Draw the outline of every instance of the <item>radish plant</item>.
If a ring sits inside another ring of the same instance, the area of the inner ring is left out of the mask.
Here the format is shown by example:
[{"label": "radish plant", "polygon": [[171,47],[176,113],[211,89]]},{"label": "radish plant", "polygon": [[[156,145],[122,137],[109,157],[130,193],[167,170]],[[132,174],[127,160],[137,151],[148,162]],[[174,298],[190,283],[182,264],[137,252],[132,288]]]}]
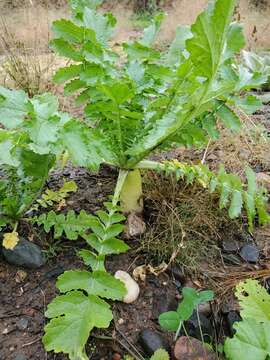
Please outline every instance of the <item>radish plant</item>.
[{"label": "radish plant", "polygon": [[[46,349],[69,354],[71,360],[87,360],[85,345],[92,329],[108,327],[112,318],[110,307],[103,299],[122,300],[125,294],[125,286],[105,272],[105,255],[123,252],[128,248],[116,237],[122,230],[122,219],[117,203],[120,198],[122,211],[141,211],[140,200],[142,196],[141,169],[162,170],[185,178],[189,181],[197,180],[212,191],[220,190],[220,207],[228,207],[231,218],[238,217],[244,204],[251,230],[256,214],[262,224],[270,220],[266,211],[264,191],[257,188],[254,174],[251,169],[247,169],[248,185],[243,185],[238,177],[227,173],[222,168],[217,176],[204,165],[189,165],[175,161],[162,163],[150,161],[149,157],[155,152],[179,146],[203,146],[210,139],[219,137],[217,122],[236,132],[242,123],[233,109],[237,107],[248,113],[254,112],[260,105],[260,101],[252,95],[245,96],[245,90],[256,87],[267,81],[267,77],[236,63],[235,56],[245,44],[240,24],[231,23],[235,0],[213,0],[191,27],[179,27],[174,40],[168,50],[163,52],[154,47],[163,16],[157,14],[150,27],[146,28],[141,38],[131,42],[124,43],[120,50],[110,44],[117,20],[110,14],[100,14],[96,8],[103,2],[99,0],[70,0],[72,19],[57,20],[52,24],[55,38],[50,45],[58,54],[67,58],[70,64],[56,71],[54,79],[58,84],[65,84],[65,95],[77,94],[76,102],[84,105],[85,117],[83,122],[58,112],[55,99],[48,94],[28,100],[23,93],[0,89],[0,122],[4,127],[0,134],[0,162],[15,169],[23,180],[33,178],[26,173],[34,162],[30,159],[26,172],[21,171],[19,155],[27,149],[34,154],[54,160],[56,156],[66,150],[75,164],[97,170],[102,163],[113,165],[120,170],[112,203],[107,205],[107,212],[99,212],[94,220],[83,213],[76,217],[74,213],[63,216],[52,213],[35,220],[45,225],[47,230],[54,226],[56,238],[64,232],[74,240],[81,234],[94,251],[87,250],[80,253],[86,264],[92,268],[92,272],[78,271],[69,271],[60,276],[57,285],[62,294],[48,306],[47,316],[51,319],[45,330],[44,342]],[[52,164],[50,161],[47,169],[38,180],[40,190]],[[23,208],[24,212],[40,191],[30,192],[31,198]],[[36,170],[41,169],[45,162],[38,160]],[[83,221],[84,228],[80,230],[73,226]],[[87,234],[87,226],[94,234]]]},{"label": "radish plant", "polygon": [[[245,43],[241,26],[231,21],[234,10],[235,0],[224,1],[220,0],[212,1],[191,27],[186,26],[177,28],[176,37],[169,49],[163,52],[157,49],[155,45],[163,16],[159,14],[155,17],[151,26],[145,29],[142,37],[134,41],[124,43],[118,52],[110,43],[115,27],[116,19],[109,13],[103,15],[96,10],[101,1],[71,1],[72,20],[58,20],[53,23],[55,38],[50,45],[59,54],[69,59],[69,65],[58,70],[53,79],[60,84],[65,83],[65,95],[77,94],[76,103],[85,105],[85,123],[74,122],[66,128],[63,140],[73,161],[79,165],[97,169],[102,162],[119,167],[119,184],[123,184],[123,190],[120,195],[123,211],[139,211],[141,207],[141,169],[163,169],[165,164],[149,161],[149,156],[155,152],[181,145],[198,147],[205,145],[210,138],[216,139],[219,135],[217,122],[236,132],[242,124],[234,109],[239,108],[248,113],[253,113],[260,105],[260,101],[253,95],[245,95],[245,90],[259,86],[267,80],[266,76],[237,63],[235,57]],[[213,175],[207,184],[214,190],[219,188],[214,185],[221,182],[221,207],[229,206],[231,218],[238,217],[244,204],[247,211],[250,230],[257,211],[261,223],[268,221],[270,216],[264,211],[257,210],[264,208],[264,194],[256,189],[255,184],[248,193],[238,177],[221,171],[218,182]],[[191,165],[180,164],[182,175],[208,171],[204,166],[195,168]]]}]

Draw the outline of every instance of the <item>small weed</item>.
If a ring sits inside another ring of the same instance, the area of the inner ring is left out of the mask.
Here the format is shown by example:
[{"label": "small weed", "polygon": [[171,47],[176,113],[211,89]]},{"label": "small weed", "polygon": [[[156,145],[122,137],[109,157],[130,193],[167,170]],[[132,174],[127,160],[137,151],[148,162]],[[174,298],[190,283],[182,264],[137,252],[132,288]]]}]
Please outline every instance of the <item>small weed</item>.
[{"label": "small weed", "polygon": [[45,242],[44,246],[44,250],[43,252],[46,259],[49,259],[57,257],[57,256],[63,249],[61,242],[61,239],[56,241],[54,239],[51,243],[50,241]]}]

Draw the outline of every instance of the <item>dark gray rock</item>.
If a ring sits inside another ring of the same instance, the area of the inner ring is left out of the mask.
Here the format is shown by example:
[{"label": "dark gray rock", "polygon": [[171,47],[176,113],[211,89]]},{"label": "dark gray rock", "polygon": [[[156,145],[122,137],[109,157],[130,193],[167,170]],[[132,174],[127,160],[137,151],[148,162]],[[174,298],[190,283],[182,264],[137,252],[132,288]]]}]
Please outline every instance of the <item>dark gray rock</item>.
[{"label": "dark gray rock", "polygon": [[[214,332],[210,321],[206,316],[201,313],[199,313],[199,321],[198,319],[196,311],[195,310],[189,320],[185,321],[185,323],[184,323],[186,331],[188,335],[195,338],[199,340],[203,340],[201,338],[201,333],[200,328],[201,328],[203,335],[204,340],[205,342],[209,342],[213,336]],[[181,333],[183,335],[185,334],[183,329],[182,328]]]},{"label": "dark gray rock", "polygon": [[258,261],[259,255],[259,249],[254,245],[250,244],[246,244],[241,248],[240,255],[242,258],[244,260],[251,263],[255,263]]},{"label": "dark gray rock", "polygon": [[143,349],[147,355],[151,356],[155,351],[159,349],[163,349],[169,351],[170,349],[169,343],[158,333],[152,330],[148,329],[145,329],[140,332],[139,337],[139,341]]},{"label": "dark gray rock", "polygon": [[16,322],[16,325],[19,330],[23,331],[27,329],[29,321],[27,318],[24,317],[22,318]]},{"label": "dark gray rock", "polygon": [[230,253],[231,252],[238,252],[240,248],[238,241],[237,241],[234,239],[227,239],[223,241],[222,244],[223,251]]},{"label": "dark gray rock", "polygon": [[2,252],[5,260],[11,264],[31,269],[35,269],[40,267],[45,264],[45,259],[42,253],[40,248],[35,244],[23,238],[22,237],[14,249],[10,250],[3,248]]},{"label": "dark gray rock", "polygon": [[175,311],[177,309],[178,303],[175,297],[168,293],[169,292],[163,292],[165,293],[161,293],[158,297],[155,297],[153,301],[152,314],[152,318],[154,319],[158,319],[159,315],[165,312],[171,311]]},{"label": "dark gray rock", "polygon": [[241,321],[241,318],[238,312],[236,311],[231,311],[227,314],[226,319],[226,321],[230,335],[231,336],[233,336],[235,333],[235,329],[233,327],[234,323],[237,322]]}]

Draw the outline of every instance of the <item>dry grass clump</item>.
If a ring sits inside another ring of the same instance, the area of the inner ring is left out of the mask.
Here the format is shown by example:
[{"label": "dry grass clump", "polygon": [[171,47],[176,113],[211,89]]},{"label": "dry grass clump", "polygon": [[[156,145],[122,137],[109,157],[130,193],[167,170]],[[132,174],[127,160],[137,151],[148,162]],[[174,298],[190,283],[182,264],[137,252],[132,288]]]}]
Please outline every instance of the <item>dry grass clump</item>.
[{"label": "dry grass clump", "polygon": [[42,55],[39,45],[38,38],[32,48],[27,48],[25,44],[17,39],[9,30],[3,19],[2,19],[0,35],[0,46],[4,54],[1,66],[3,70],[3,77],[1,81],[4,85],[24,90],[31,97],[36,94],[41,93],[49,89],[51,85],[49,80],[54,61],[54,56],[50,53]]},{"label": "dry grass clump", "polygon": [[154,258],[160,262],[164,260],[168,261],[173,253],[178,252],[175,261],[181,264],[187,273],[201,272],[203,263],[207,262],[207,267],[216,266],[218,262],[222,262],[219,246],[224,235],[227,237],[234,236],[240,232],[240,224],[229,219],[226,212],[219,209],[217,197],[195,184],[191,185],[187,185],[181,181],[177,183],[172,177],[166,178],[165,176],[150,173],[145,180],[145,186],[146,208],[150,208],[149,221],[149,225],[145,234],[142,239],[142,248],[148,252],[150,257]]}]

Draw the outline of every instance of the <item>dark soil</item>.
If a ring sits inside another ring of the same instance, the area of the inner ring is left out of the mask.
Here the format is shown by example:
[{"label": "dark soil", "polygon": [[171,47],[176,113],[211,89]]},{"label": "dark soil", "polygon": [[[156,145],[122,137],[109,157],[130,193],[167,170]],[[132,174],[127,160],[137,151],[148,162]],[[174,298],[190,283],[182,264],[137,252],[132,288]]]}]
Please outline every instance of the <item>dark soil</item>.
[{"label": "dark soil", "polygon": [[[67,269],[84,267],[82,263],[75,253],[77,248],[81,246],[80,241],[74,243],[62,241],[57,257],[49,258],[46,265],[37,271],[17,268],[6,263],[0,257],[0,360],[15,360],[19,354],[24,355],[27,360],[38,360],[67,359],[65,355],[46,354],[41,341],[45,323],[44,312],[49,302],[55,297],[58,292],[55,286],[56,277]],[[126,343],[127,339],[136,345],[139,331],[146,327],[153,329],[158,328],[157,323],[153,316],[152,310],[154,299],[162,299],[165,295],[174,298],[179,293],[170,276],[164,273],[161,277],[149,276],[145,284],[141,283],[141,294],[136,303],[130,305],[119,303],[113,304],[115,319],[115,325],[104,334],[110,335],[115,332],[115,337],[121,341],[100,341],[96,339],[90,338],[88,350],[91,359],[111,359],[115,351],[123,353],[124,348],[119,343],[130,346]],[[68,201],[67,208],[73,208],[76,212],[83,208],[91,214],[101,207],[103,202],[108,200],[108,196],[112,193],[116,177],[113,169],[103,168],[99,175],[91,174],[83,169],[67,167],[63,172],[55,172],[48,183],[50,188],[59,188],[63,181],[63,177],[76,181],[79,189]],[[137,255],[132,249],[130,253],[107,259],[107,269],[113,273],[119,269],[131,272],[135,267],[144,263],[144,254]],[[47,251],[50,239],[43,234],[43,238],[39,234],[34,240]],[[138,245],[136,239],[129,245],[134,248]]]}]

